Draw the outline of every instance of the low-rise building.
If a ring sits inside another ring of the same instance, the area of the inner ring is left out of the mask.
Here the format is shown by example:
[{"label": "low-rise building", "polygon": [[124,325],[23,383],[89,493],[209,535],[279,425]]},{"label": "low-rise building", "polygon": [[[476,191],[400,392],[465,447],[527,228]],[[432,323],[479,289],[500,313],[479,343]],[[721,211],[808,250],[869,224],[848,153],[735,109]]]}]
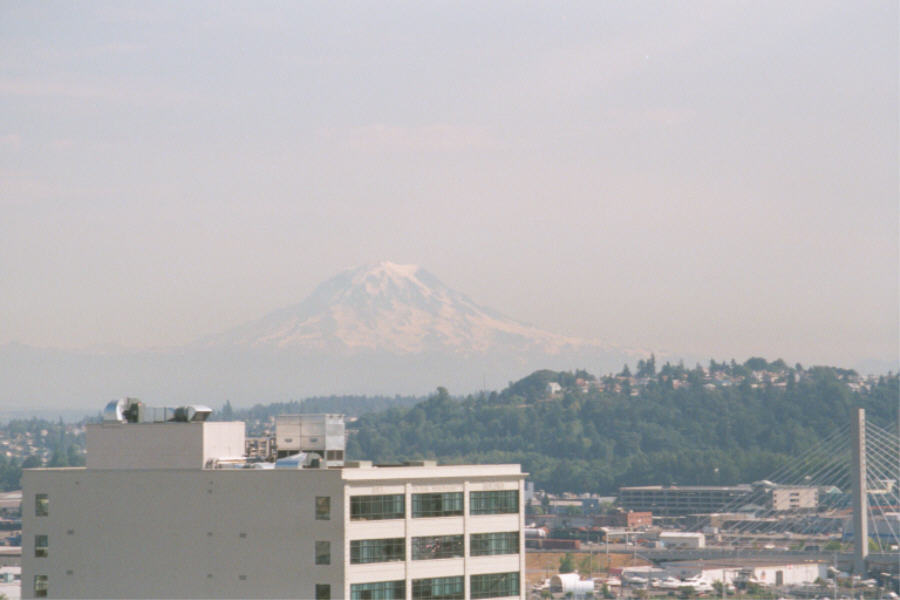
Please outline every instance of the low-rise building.
[{"label": "low-rise building", "polygon": [[653,516],[652,512],[620,511],[610,513],[594,517],[594,525],[604,527],[642,528],[652,526]]},{"label": "low-rise building", "polygon": [[732,558],[734,559],[714,559],[698,561],[686,561],[666,562],[661,564],[670,576],[684,579],[701,577],[710,582],[742,583],[755,583],[768,586],[795,585],[809,584],[827,576],[828,563],[817,561],[800,561],[788,559]]},{"label": "low-rise building", "polygon": [[738,485],[736,486],[641,486],[620,488],[617,502],[625,511],[651,512],[655,515],[682,515],[720,512],[727,507],[748,496],[753,491],[750,485]]},{"label": "low-rise building", "polygon": [[350,598],[519,598],[524,596],[523,473],[518,465],[438,465],[425,460],[411,465],[376,466],[362,461],[329,467],[324,456],[317,461],[289,457],[278,464],[240,462],[244,446],[243,423],[207,423],[200,412],[183,411],[181,419],[162,422],[135,422],[127,411],[117,410],[105,423],[87,428],[87,467],[26,470],[23,477],[23,597],[85,598]]},{"label": "low-rise building", "polygon": [[688,548],[697,549],[705,547],[705,534],[697,532],[678,532],[666,531],[658,533],[658,540],[667,547]]}]

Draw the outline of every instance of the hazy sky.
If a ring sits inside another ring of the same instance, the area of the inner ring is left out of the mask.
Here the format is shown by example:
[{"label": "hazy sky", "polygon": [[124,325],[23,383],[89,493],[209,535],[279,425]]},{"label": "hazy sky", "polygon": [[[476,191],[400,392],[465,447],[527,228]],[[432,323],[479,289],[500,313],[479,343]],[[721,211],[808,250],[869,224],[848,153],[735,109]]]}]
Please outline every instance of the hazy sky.
[{"label": "hazy sky", "polygon": [[851,366],[864,358],[892,359],[898,352],[898,10],[894,1],[484,3],[18,2],[0,1],[0,341],[63,347],[110,345],[145,347],[183,343],[296,302],[341,268],[382,260],[419,264],[477,301],[552,331],[605,339],[622,345],[727,358],[754,355]]}]

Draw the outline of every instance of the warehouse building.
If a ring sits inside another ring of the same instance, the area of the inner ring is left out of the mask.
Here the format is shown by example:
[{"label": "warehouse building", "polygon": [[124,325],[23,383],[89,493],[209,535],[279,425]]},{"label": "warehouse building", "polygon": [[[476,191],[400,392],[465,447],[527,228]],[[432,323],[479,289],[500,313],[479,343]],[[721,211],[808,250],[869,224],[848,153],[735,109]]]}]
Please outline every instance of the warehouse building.
[{"label": "warehouse building", "polygon": [[[298,451],[273,463],[244,462],[244,424],[205,421],[208,410],[198,406],[139,414],[132,400],[110,407],[104,423],[87,427],[87,467],[27,470],[23,477],[23,597],[116,598],[310,598],[322,599],[519,598],[524,596],[523,474],[519,465],[439,466],[430,461],[390,466],[346,461],[333,439],[327,442],[329,455]],[[333,419],[318,419],[325,426],[337,426]]]},{"label": "warehouse building", "polygon": [[801,561],[788,558],[777,559],[745,558],[732,558],[730,559],[714,559],[698,561],[686,561],[666,562],[661,565],[670,576],[683,579],[694,578],[702,578],[709,582],[723,582],[736,584],[751,583],[766,586],[799,585],[813,583],[818,579],[827,577],[828,564],[823,561]]}]

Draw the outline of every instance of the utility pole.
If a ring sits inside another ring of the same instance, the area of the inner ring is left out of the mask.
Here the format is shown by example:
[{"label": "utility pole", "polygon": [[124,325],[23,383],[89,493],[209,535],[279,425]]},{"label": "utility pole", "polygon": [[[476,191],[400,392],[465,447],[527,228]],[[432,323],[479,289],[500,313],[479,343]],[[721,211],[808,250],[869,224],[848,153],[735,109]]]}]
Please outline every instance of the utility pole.
[{"label": "utility pole", "polygon": [[864,578],[866,574],[866,558],[868,554],[868,536],[867,525],[868,502],[866,481],[867,475],[866,457],[865,414],[865,409],[858,407],[851,424],[852,438],[852,460],[853,494],[853,512],[855,547],[854,556],[854,573]]}]

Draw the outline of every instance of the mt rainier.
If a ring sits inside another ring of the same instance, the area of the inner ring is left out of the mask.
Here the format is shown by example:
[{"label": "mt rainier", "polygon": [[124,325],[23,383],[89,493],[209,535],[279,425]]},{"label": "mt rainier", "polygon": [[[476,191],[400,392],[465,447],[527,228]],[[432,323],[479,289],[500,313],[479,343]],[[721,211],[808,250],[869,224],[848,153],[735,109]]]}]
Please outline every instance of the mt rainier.
[{"label": "mt rainier", "polygon": [[11,408],[27,407],[37,397],[46,405],[94,407],[114,397],[134,396],[162,403],[203,402],[217,407],[227,399],[237,404],[282,401],[316,395],[345,394],[422,394],[444,385],[455,393],[468,393],[488,386],[496,389],[537,369],[585,369],[600,374],[620,369],[624,362],[633,363],[644,352],[623,350],[603,343],[555,334],[509,318],[442,284],[437,278],[418,266],[383,263],[349,269],[318,286],[305,300],[237,327],[179,347],[150,350],[116,351],[76,351],[36,348],[20,344],[0,346],[0,401]]},{"label": "mt rainier", "polygon": [[349,269],[320,285],[301,303],[271,313],[260,319],[199,341],[202,347],[297,350],[343,355],[376,352],[385,352],[396,355],[444,352],[460,356],[474,356],[498,352],[538,352],[555,355],[568,349],[583,347],[600,347],[599,343],[555,334],[515,320],[476,303],[467,296],[444,285],[435,276],[418,266],[383,262]]}]

